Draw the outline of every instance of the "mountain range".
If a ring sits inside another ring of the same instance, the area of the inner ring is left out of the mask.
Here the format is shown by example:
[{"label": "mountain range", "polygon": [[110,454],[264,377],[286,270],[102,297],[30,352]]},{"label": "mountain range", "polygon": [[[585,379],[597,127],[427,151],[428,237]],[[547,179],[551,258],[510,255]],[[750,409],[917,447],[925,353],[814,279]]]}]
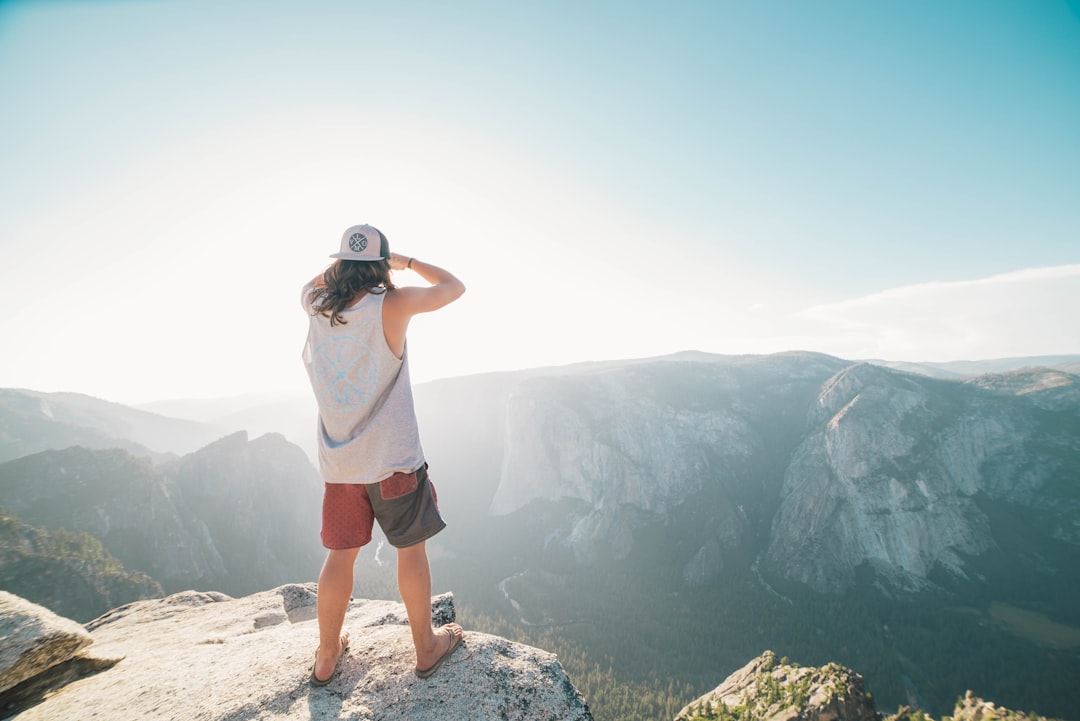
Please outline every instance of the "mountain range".
[{"label": "mountain range", "polygon": [[[1080,540],[1080,452],[1080,378],[1050,369],[1027,369],[950,381],[812,354],[725,359],[671,360],[531,378],[515,383],[492,426],[502,426],[500,477],[488,506],[493,514],[511,514],[538,502],[576,504],[557,541],[571,550],[578,562],[633,555],[637,530],[660,525],[678,533],[684,579],[689,586],[706,582],[739,558],[753,558],[763,575],[779,584],[797,583],[821,592],[841,592],[853,586],[858,570],[866,565],[885,589],[901,591],[928,587],[937,572],[963,582],[982,574],[975,559],[993,553],[1053,575],[1069,575]],[[1027,523],[1027,539],[1041,550],[1037,563],[1031,553],[1000,545],[994,538]],[[498,446],[491,438],[472,447]]]},{"label": "mountain range", "polygon": [[1080,701],[1070,680],[1080,676],[1080,446],[1080,377],[1059,368],[991,363],[986,374],[951,379],[809,353],[732,357],[688,353],[666,358],[434,384],[418,389],[418,404],[434,470],[446,466],[452,517],[468,522],[444,541],[455,556],[494,570],[485,577],[456,566],[476,587],[497,586],[500,593],[474,599],[486,611],[503,602],[502,617],[517,620],[527,641],[565,643],[566,652],[602,646],[624,676],[664,688],[649,659],[662,658],[668,674],[700,684],[699,667],[735,669],[740,659],[771,647],[821,663],[836,660],[866,669],[883,706],[907,704],[945,714],[965,687],[1000,694],[1003,702],[1069,718]]},{"label": "mountain range", "polygon": [[[137,456],[124,449],[91,449],[79,446],[43,451],[0,464],[0,504],[10,516],[9,523],[22,523],[22,536],[70,534],[81,544],[88,537],[99,543],[104,554],[83,549],[74,555],[94,554],[109,558],[105,568],[122,575],[138,571],[148,583],[131,585],[127,592],[89,600],[79,608],[62,607],[70,616],[85,621],[123,601],[198,587],[242,595],[293,580],[312,580],[323,558],[318,538],[321,484],[302,450],[272,433],[250,441],[243,431],[218,440],[193,453],[154,464],[149,456]],[[50,593],[19,588],[20,595],[47,605]],[[32,545],[8,535],[8,553]],[[50,561],[46,554],[31,554],[41,565]],[[8,564],[0,564],[0,573],[13,572]]]},{"label": "mountain range", "polygon": [[[491,374],[417,385],[415,396],[422,436],[448,529],[430,543],[436,580],[453,587],[465,618],[559,653],[585,695],[604,698],[591,673],[605,658],[619,660],[604,678],[627,689],[592,705],[597,718],[647,718],[614,711],[628,693],[655,697],[671,677],[682,679],[698,695],[767,647],[817,664],[835,660],[864,670],[882,708],[907,703],[943,714],[966,688],[1060,718],[1077,718],[1080,624],[1080,387],[1077,356],[947,365],[866,363],[809,353],[725,357],[691,352],[660,358]],[[80,417],[65,407],[71,396],[6,390],[0,397],[0,472],[0,505],[21,522],[52,534],[58,529],[91,535],[129,571],[146,573],[166,590],[221,590],[238,595],[312,578],[318,568],[318,481],[303,428],[314,429],[314,406],[308,398],[276,398],[200,415],[199,404],[189,404],[175,434],[200,450],[148,433],[176,421],[79,397]],[[393,560],[363,555],[357,583],[392,591]],[[251,440],[221,420],[257,417],[263,429],[292,427],[289,441],[276,433]],[[154,417],[139,435],[122,431],[127,411]]]}]

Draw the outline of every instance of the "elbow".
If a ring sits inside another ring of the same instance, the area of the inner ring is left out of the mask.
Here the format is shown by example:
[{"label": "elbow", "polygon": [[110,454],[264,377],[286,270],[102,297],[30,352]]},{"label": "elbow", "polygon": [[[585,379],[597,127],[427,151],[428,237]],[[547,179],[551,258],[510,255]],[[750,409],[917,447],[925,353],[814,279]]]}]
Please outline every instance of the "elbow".
[{"label": "elbow", "polygon": [[453,290],[453,299],[455,300],[461,297],[465,293],[466,287],[461,281],[457,281],[455,286]]}]

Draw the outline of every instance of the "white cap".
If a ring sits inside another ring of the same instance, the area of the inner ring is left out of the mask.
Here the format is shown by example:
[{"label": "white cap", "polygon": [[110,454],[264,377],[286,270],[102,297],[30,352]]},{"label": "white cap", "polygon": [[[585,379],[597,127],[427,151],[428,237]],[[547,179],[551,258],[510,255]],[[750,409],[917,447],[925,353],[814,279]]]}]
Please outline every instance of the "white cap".
[{"label": "white cap", "polygon": [[367,224],[362,224],[349,227],[342,235],[340,252],[329,255],[333,258],[361,261],[376,261],[388,259],[390,254],[387,240],[379,230]]}]

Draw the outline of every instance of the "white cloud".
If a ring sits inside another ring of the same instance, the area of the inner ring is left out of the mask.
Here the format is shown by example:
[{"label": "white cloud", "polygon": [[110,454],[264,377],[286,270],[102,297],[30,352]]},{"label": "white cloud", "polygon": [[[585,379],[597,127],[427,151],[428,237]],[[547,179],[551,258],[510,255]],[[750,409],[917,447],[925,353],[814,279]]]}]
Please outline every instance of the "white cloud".
[{"label": "white cloud", "polygon": [[926,283],[900,287],[849,300],[806,308],[794,314],[819,350],[851,358],[869,357],[932,361],[1070,353],[1080,352],[1080,323],[1076,320],[1080,305],[1080,264],[1028,269],[974,280]]}]

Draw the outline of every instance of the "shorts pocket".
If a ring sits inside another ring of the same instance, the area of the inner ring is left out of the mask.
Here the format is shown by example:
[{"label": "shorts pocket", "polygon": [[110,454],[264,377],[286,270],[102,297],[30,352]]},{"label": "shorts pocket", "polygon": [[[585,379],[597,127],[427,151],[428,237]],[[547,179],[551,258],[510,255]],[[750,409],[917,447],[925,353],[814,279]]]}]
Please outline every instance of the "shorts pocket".
[{"label": "shorts pocket", "polygon": [[380,495],[382,500],[391,500],[405,496],[416,491],[418,487],[417,473],[397,473],[384,480],[379,483],[379,487]]}]

